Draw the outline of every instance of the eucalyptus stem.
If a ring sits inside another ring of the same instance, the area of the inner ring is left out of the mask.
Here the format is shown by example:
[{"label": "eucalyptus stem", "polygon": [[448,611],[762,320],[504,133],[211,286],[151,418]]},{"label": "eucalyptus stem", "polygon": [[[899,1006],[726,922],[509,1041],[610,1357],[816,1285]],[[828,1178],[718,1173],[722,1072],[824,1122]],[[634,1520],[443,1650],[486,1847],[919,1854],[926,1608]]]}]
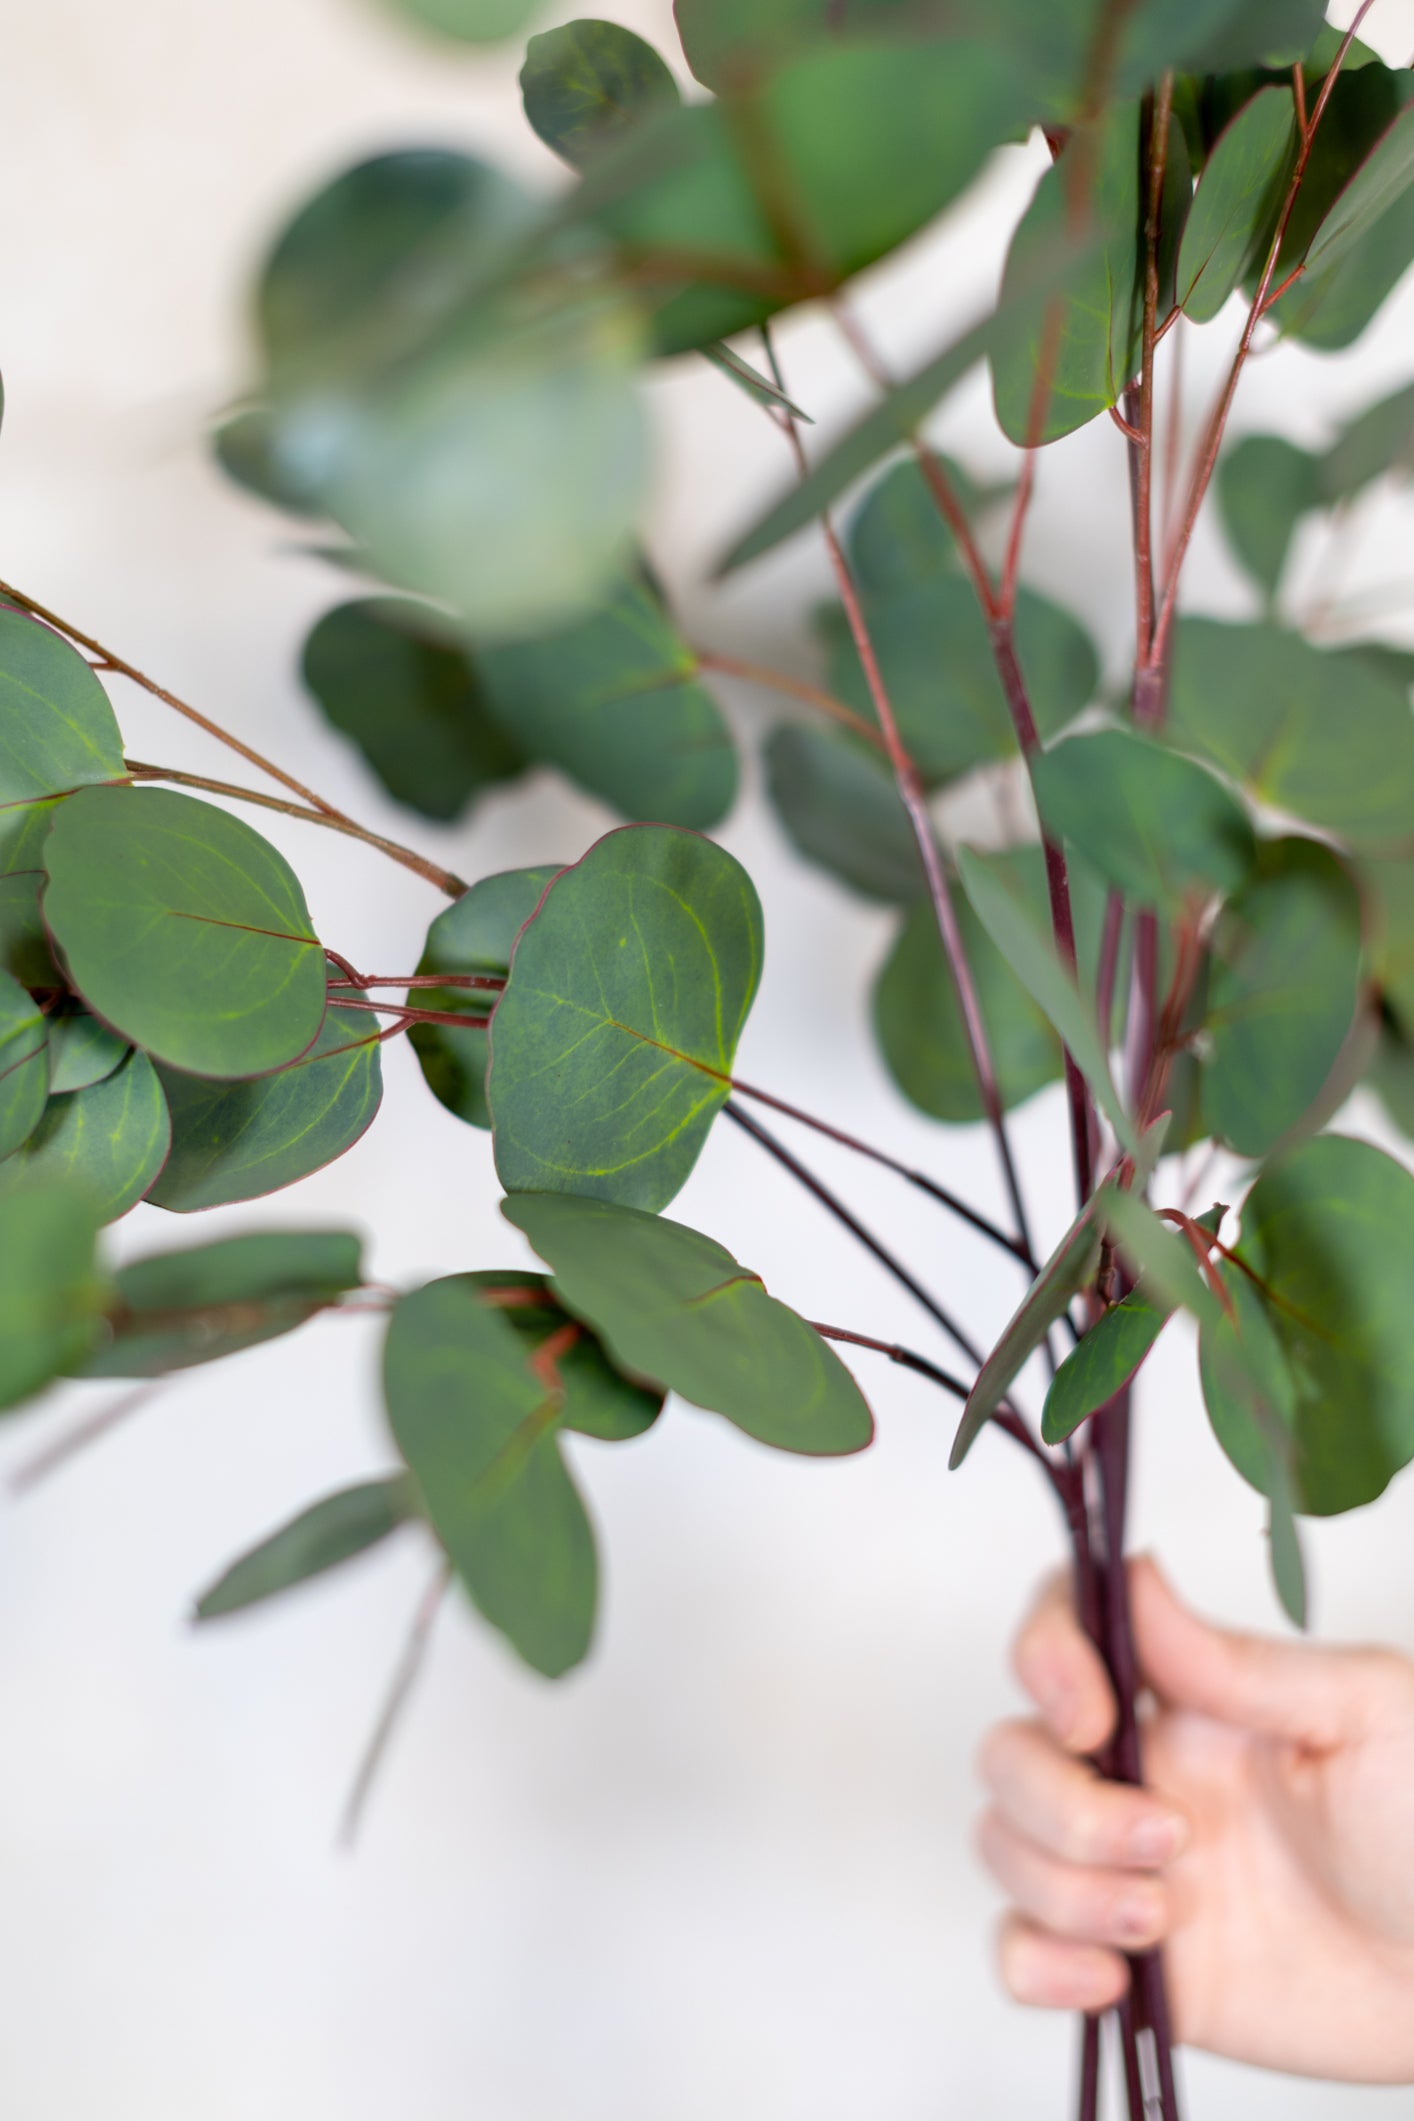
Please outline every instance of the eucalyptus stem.
[{"label": "eucalyptus stem", "polygon": [[382,1707],[359,1764],[343,1813],[339,1838],[342,1845],[350,1849],[355,1843],[367,1802],[397,1726],[424,1663],[434,1625],[451,1580],[452,1571],[449,1563],[440,1562],[419,1603]]},{"label": "eucalyptus stem", "polygon": [[789,696],[813,707],[847,728],[880,751],[885,749],[884,740],[878,727],[821,688],[785,672],[713,650],[696,650],[698,667]]}]

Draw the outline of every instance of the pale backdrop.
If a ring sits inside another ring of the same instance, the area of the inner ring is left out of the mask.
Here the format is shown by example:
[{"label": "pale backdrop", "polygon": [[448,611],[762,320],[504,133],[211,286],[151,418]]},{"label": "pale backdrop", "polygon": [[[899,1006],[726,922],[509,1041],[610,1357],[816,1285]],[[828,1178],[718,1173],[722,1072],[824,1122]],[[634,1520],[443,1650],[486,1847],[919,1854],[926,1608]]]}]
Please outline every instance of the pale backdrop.
[{"label": "pale backdrop", "polygon": [[[1070,2031],[1009,2009],[989,1968],[994,1899],[968,1857],[972,1754],[982,1727],[1012,1701],[1003,1644],[1033,1577],[1059,1550],[1049,1501],[998,1439],[949,1479],[950,1407],[896,1371],[860,1368],[882,1411],[880,1444],[865,1460],[819,1467],[773,1456],[685,1409],[634,1448],[575,1447],[608,1553],[604,1624],[589,1668],[555,1688],[526,1675],[460,1604],[449,1607],[354,1858],[332,1846],[342,1793],[427,1573],[414,1540],[266,1615],[197,1639],[182,1616],[214,1567],[316,1492],[385,1465],[370,1327],[334,1320],[185,1382],[24,1505],[5,1504],[0,1549],[1,2108],[27,2121],[851,2121],[1006,2121],[1067,2111]],[[0,77],[0,348],[8,399],[0,453],[0,570],[241,730],[356,814],[475,873],[580,854],[606,817],[542,778],[440,834],[395,811],[299,692],[297,643],[343,585],[208,468],[200,428],[243,377],[243,285],[270,229],[300,191],[361,152],[420,139],[481,147],[546,183],[554,165],[519,122],[512,60],[456,57],[411,39],[367,0],[53,0],[8,12]],[[723,833],[762,887],[771,949],[742,1069],[995,1199],[986,1140],[934,1133],[900,1103],[874,1057],[858,1003],[888,924],[794,864],[753,789]],[[222,1227],[349,1220],[372,1232],[374,1270],[394,1282],[520,1256],[496,1213],[489,1144],[445,1115],[394,1046],[382,1118],[356,1152],[296,1193],[222,1217]],[[1143,1400],[1136,1525],[1196,1600],[1273,1627],[1258,1509],[1210,1441],[1186,1353]],[[927,1321],[776,1172],[722,1128],[680,1204],[810,1312],[931,1346]],[[684,585],[787,471],[776,436],[716,375],[685,367],[657,390],[663,463],[656,557]],[[1029,572],[1081,608],[1114,656],[1129,604],[1118,439],[1104,422],[1046,460]],[[1026,195],[1036,158],[1009,151],[969,220],[944,228],[871,284],[866,309],[899,362],[937,345],[984,300],[996,265],[986,241]],[[424,886],[360,849],[276,820],[270,834],[297,859],[320,931],[365,963],[411,966],[435,903]],[[1407,1482],[1372,1513],[1310,1532],[1320,1628],[1414,1643],[1414,1494]],[[999,1323],[1015,1284],[917,1197],[823,1150],[817,1160],[931,1272],[957,1308]],[[724,595],[685,594],[699,638],[799,656],[797,612],[825,575],[806,539]],[[1184,2069],[1200,2121],[1310,2121],[1414,2114],[1414,2096],[1299,2087],[1190,2059]],[[1406,295],[1353,368],[1284,352],[1264,372],[1299,434],[1405,376],[1414,304]],[[836,421],[860,393],[818,322],[784,335],[795,393]],[[1016,1131],[1038,1217],[1053,1232],[1067,1186],[1054,1096],[1025,1112]],[[220,774],[224,756],[185,726],[122,698],[132,751]],[[997,462],[979,387],[960,394],[938,431],[980,465]],[[1210,610],[1242,609],[1214,532],[1199,540],[1193,595]],[[10,1466],[99,1397],[74,1392],[5,1435]],[[207,1232],[143,1207],[112,1235],[123,1255]],[[1391,510],[1366,548],[1366,579],[1395,576],[1409,516]],[[1389,57],[1414,49],[1411,0],[1379,0],[1376,39]],[[669,45],[666,8],[645,2],[617,13]],[[1226,324],[1207,333],[1189,375],[1197,395]]]}]

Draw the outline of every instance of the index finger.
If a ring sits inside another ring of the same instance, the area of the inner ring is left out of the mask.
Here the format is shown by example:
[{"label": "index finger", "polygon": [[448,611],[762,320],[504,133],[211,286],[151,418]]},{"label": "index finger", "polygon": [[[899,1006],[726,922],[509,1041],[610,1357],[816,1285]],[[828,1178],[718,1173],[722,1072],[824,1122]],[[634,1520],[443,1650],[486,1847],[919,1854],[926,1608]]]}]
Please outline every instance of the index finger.
[{"label": "index finger", "polygon": [[1015,1674],[1059,1743],[1075,1753],[1097,1753],[1113,1732],[1117,1708],[1102,1657],[1081,1626],[1075,1610],[1072,1578],[1061,1570],[1046,1579],[1013,1644],[1012,1661]]}]

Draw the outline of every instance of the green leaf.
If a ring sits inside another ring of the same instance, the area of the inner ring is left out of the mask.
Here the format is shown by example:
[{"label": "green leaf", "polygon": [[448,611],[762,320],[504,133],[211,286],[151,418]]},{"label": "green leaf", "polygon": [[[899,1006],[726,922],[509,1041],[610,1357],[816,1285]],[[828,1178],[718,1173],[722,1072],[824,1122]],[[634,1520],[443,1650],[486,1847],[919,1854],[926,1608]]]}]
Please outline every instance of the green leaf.
[{"label": "green leaf", "polygon": [[1066,839],[1111,884],[1135,904],[1180,908],[1192,895],[1230,894],[1250,872],[1256,855],[1252,829],[1241,806],[1211,772],[1146,737],[1118,728],[1070,737],[1032,760],[1032,781],[1042,819],[1056,839]]},{"label": "green leaf", "polygon": [[[892,464],[869,488],[853,512],[847,529],[846,546],[857,587],[863,595],[935,586],[938,578],[957,568],[958,556],[953,534],[942,515],[916,456],[910,455]],[[952,457],[929,451],[969,518],[981,515],[1014,492],[1014,481],[980,484]]]},{"label": "green leaf", "polygon": [[202,1623],[245,1609],[302,1584],[371,1549],[417,1515],[408,1482],[403,1475],[364,1482],[325,1497],[303,1511],[233,1563],[196,1602],[193,1617]]},{"label": "green leaf", "polygon": [[1284,1611],[1295,1626],[1304,1629],[1308,1623],[1308,1596],[1306,1571],[1295,1518],[1296,1504],[1295,1489],[1285,1455],[1277,1449],[1270,1453],[1270,1470],[1268,1487],[1270,1559],[1274,1584]]},{"label": "green leaf", "polygon": [[1301,518],[1319,505],[1323,496],[1321,460],[1278,435],[1248,435],[1220,458],[1216,477],[1217,497],[1228,540],[1241,564],[1263,589],[1269,602],[1275,598],[1294,533]]},{"label": "green leaf", "polygon": [[81,1009],[54,1010],[46,1019],[49,1045],[49,1088],[52,1095],[85,1089],[111,1075],[131,1050],[128,1043],[94,1017]]},{"label": "green leaf", "polygon": [[814,425],[813,418],[790,399],[769,379],[758,371],[724,340],[701,348],[704,358],[728,377],[753,401],[770,409],[788,412],[799,424]]},{"label": "green leaf", "polygon": [[925,887],[917,847],[892,775],[877,752],[849,732],[783,723],[772,732],[765,748],[769,795],[795,850],[865,896],[893,904],[907,904],[918,898]]},{"label": "green leaf", "polygon": [[390,1323],[384,1358],[384,1391],[394,1440],[416,1481],[432,1524],[460,1581],[487,1620],[501,1631],[526,1662],[549,1678],[559,1676],[584,1659],[591,1642],[598,1594],[594,1534],[559,1448],[560,1396],[531,1370],[523,1343],[504,1317],[482,1303],[468,1277],[452,1277],[432,1283],[399,1300]]},{"label": "green leaf", "polygon": [[716,1113],[727,1098],[736,1046],[759,981],[764,941],[760,904],[745,869],[714,843],[667,827],[641,826],[613,831],[555,879],[516,945],[509,982],[492,1019],[489,1090],[497,1171],[508,1192],[566,1190],[656,1210],[672,1199],[692,1169]]},{"label": "green leaf", "polygon": [[523,1270],[474,1273],[464,1278],[514,1328],[529,1358],[543,1350],[548,1340],[572,1323],[575,1337],[554,1355],[554,1368],[562,1394],[561,1413],[563,1427],[602,1441],[628,1441],[648,1431],[662,1410],[665,1388],[647,1385],[615,1368],[597,1335],[563,1309],[547,1277]]},{"label": "green leaf", "polygon": [[1020,894],[1001,873],[967,847],[958,852],[958,872],[976,914],[1015,973],[1052,1024],[1085,1079],[1121,1145],[1132,1155],[1139,1147],[1132,1120],[1124,1110],[1110,1074],[1108,1059],[1092,1009],[1060,961],[1048,936],[1039,929]]},{"label": "green leaf", "polygon": [[1259,249],[1264,253],[1290,179],[1296,151],[1295,112],[1290,89],[1267,87],[1246,103],[1218,138],[1210,153],[1185,226],[1177,263],[1177,302],[1191,320],[1200,323],[1214,319],[1250,268]]},{"label": "green leaf", "polygon": [[628,578],[590,615],[567,629],[486,650],[477,658],[490,709],[518,747],[547,762],[627,817],[703,829],[717,823],[731,805],[737,789],[737,760],[730,733],[714,700],[697,679],[698,664],[655,592],[641,579]]},{"label": "green leaf", "polygon": [[488,710],[474,666],[458,645],[433,637],[437,617],[426,608],[403,599],[376,598],[347,603],[325,614],[306,639],[302,669],[303,679],[331,724],[356,744],[390,796],[425,816],[443,822],[460,816],[475,796],[525,770],[526,756]]},{"label": "green leaf", "polygon": [[[873,996],[873,1023],[887,1066],[901,1090],[920,1109],[952,1124],[965,1124],[985,1117],[953,979],[943,951],[932,905],[921,900],[910,912],[878,977]],[[975,985],[1004,1109],[1011,1110],[1061,1074],[1063,1053],[1048,1019],[1023,985],[961,892],[949,885],[962,941]],[[1040,922],[1048,917],[1042,851],[1029,847],[982,858],[1003,873]]]},{"label": "green leaf", "polygon": [[121,1268],[115,1278],[116,1300],[109,1313],[110,1339],[76,1372],[85,1376],[150,1376],[215,1360],[290,1331],[361,1283],[360,1241],[350,1233],[322,1230],[289,1230],[276,1233],[253,1233],[147,1257]]},{"label": "green leaf", "polygon": [[50,1062],[45,1019],[35,1000],[7,973],[0,971],[0,1158],[8,1158],[27,1140],[42,1116],[49,1086]]},{"label": "green leaf", "polygon": [[[553,864],[501,873],[481,879],[431,923],[417,973],[451,973],[507,976],[516,936],[535,911],[543,892],[561,866]],[[414,1024],[408,1034],[430,1089],[449,1110],[472,1125],[489,1129],[491,1120],[485,1085],[488,1056],[488,1030],[484,1027]],[[420,990],[420,1005],[467,1015],[485,1014],[488,1020],[495,995],[489,990],[449,988]]]},{"label": "green leaf", "polygon": [[1317,1099],[1349,1032],[1360,988],[1361,912],[1359,893],[1347,871],[1329,850],[1311,841],[1284,838],[1263,846],[1254,879],[1229,901],[1214,933],[1202,1097],[1204,1115],[1211,1132],[1244,1155],[1262,1156],[1297,1123]]},{"label": "green leaf", "polygon": [[378,1024],[367,1011],[330,1008],[317,1040],[304,1056],[272,1075],[235,1083],[214,1082],[159,1069],[171,1119],[172,1141],[166,1164],[147,1196],[155,1205],[181,1214],[270,1194],[321,1169],[354,1146],[370,1125],[381,1102],[382,1082]]},{"label": "green leaf", "polygon": [[1370,929],[1367,944],[1370,969],[1386,1006],[1393,1012],[1406,1036],[1414,1035],[1414,864],[1402,854],[1387,859],[1367,860],[1359,864],[1358,875],[1365,891]]},{"label": "green leaf", "polygon": [[1414,726],[1406,691],[1350,651],[1321,650],[1272,625],[1231,624],[1201,617],[1181,620],[1176,637],[1167,734],[1176,748],[1195,752],[1239,783],[1258,801],[1339,835],[1357,848],[1376,848],[1405,841],[1414,809]]},{"label": "green leaf", "polygon": [[99,1332],[107,1289],[94,1260],[96,1225],[91,1203],[81,1187],[37,1183],[0,1194],[0,1255],[6,1266],[0,1277],[0,1408],[12,1408],[41,1390],[52,1378],[81,1364]]},{"label": "green leaf", "polygon": [[[865,613],[886,690],[907,750],[927,783],[943,782],[992,760],[1013,756],[1018,747],[985,620],[971,585],[952,569],[927,583],[867,596]],[[1090,702],[1099,680],[1099,663],[1091,637],[1070,612],[1025,588],[1016,598],[1015,643],[1041,733],[1048,736],[1066,725]],[[842,611],[831,605],[819,616],[830,650],[829,689],[868,720],[876,721],[871,694]]]},{"label": "green leaf", "polygon": [[219,809],[179,793],[155,789],[97,788],[79,792],[59,808],[45,845],[44,915],[76,989],[99,1017],[173,1068],[227,1078],[256,1075],[281,1067],[308,1049],[320,1030],[325,1008],[325,966],[298,881],[280,854],[248,825]]},{"label": "green leaf", "polygon": [[418,26],[454,40],[479,45],[501,42],[519,32],[535,11],[535,0],[387,0],[390,6]]},{"label": "green leaf", "polygon": [[45,799],[0,810],[0,966],[26,987],[62,986],[40,910],[40,893],[44,878],[42,849],[58,802]]},{"label": "green leaf", "polygon": [[1375,1056],[1367,1077],[1370,1088],[1375,1092],[1389,1119],[1409,1139],[1414,1140],[1414,1052],[1391,1020],[1385,1019],[1381,1024]]},{"label": "green leaf", "polygon": [[816,1455],[836,1455],[863,1449],[873,1437],[872,1416],[853,1378],[826,1342],[796,1313],[768,1295],[760,1279],[713,1240],[680,1224],[635,1209],[581,1196],[558,1194],[519,1194],[502,1202],[502,1211],[553,1269],[555,1293],[568,1310],[594,1327],[616,1366],[675,1391],[693,1404],[722,1415],[747,1434],[774,1447]]},{"label": "green leaf", "polygon": [[1407,477],[1414,466],[1414,383],[1382,399],[1343,426],[1319,466],[1321,496],[1329,501],[1348,501],[1374,481],[1384,476]]},{"label": "green leaf", "polygon": [[1004,290],[997,307],[901,384],[896,385],[740,537],[718,566],[719,576],[759,557],[822,516],[839,496],[883,457],[910,441],[925,418],[979,361],[1028,330],[1036,308],[1094,260],[1098,246],[1092,237],[1080,243],[1065,242],[1047,254],[1018,262],[1011,291]]},{"label": "green leaf", "polygon": [[0,603],[0,834],[6,830],[8,809],[80,787],[120,779],[126,774],[121,738],[111,705],[96,675],[78,651],[51,629],[9,605]]},{"label": "green leaf", "polygon": [[682,99],[671,70],[648,42],[614,22],[579,19],[531,38],[519,77],[526,117],[535,133],[573,167],[582,169],[593,154],[659,104],[676,105]]},{"label": "green leaf", "polygon": [[170,1140],[169,1116],[157,1073],[144,1053],[133,1051],[114,1072],[94,1085],[50,1098],[38,1124],[20,1150],[0,1167],[0,1189],[30,1182],[71,1181],[82,1185],[92,1199],[96,1220],[105,1224],[124,1214],[145,1196],[162,1168]]},{"label": "green leaf", "polygon": [[1317,229],[1306,255],[1306,269],[1312,273],[1333,268],[1398,200],[1414,180],[1414,103],[1401,111],[1348,182]]},{"label": "green leaf", "polygon": [[1204,1397],[1219,1440],[1245,1479],[1268,1492],[1271,1460],[1270,1438],[1232,1390],[1219,1361],[1241,1344],[1249,1361],[1260,1360],[1270,1402],[1291,1433],[1295,1447],[1295,1506],[1307,1514],[1334,1514],[1372,1501],[1414,1454],[1414,1312],[1408,1302],[1408,1264],[1414,1239],[1414,1180],[1398,1163],[1366,1144],[1335,1135],[1309,1140],[1264,1170],[1244,1204],[1238,1256],[1245,1269],[1225,1265],[1220,1271],[1237,1313],[1237,1328],[1221,1317],[1203,1329],[1201,1348]]},{"label": "green leaf", "polygon": [[1204,1279],[1187,1239],[1171,1230],[1137,1194],[1112,1188],[1106,1191],[1099,1209],[1103,1228],[1138,1273],[1150,1300],[1167,1315],[1182,1307],[1203,1324],[1221,1319],[1221,1307]]},{"label": "green leaf", "polygon": [[280,424],[267,403],[251,401],[226,415],[209,437],[216,461],[229,479],[253,495],[291,514],[317,518],[321,512],[321,486],[317,465],[307,465],[289,451]]},{"label": "green leaf", "polygon": [[1257,63],[1268,66],[1291,65],[1308,53],[1324,25],[1324,0],[1240,0],[1238,5],[1227,10],[1227,20],[1200,49],[1194,71],[1217,74]]},{"label": "green leaf", "polygon": [[1095,1268],[1100,1253],[1100,1233],[1093,1202],[1080,1215],[1043,1266],[982,1367],[965,1405],[950,1454],[949,1469],[956,1471],[1031,1355],[1042,1345],[1051,1326],[1065,1313],[1073,1297],[1085,1286]]},{"label": "green leaf", "polygon": [[1139,1288],[1104,1312],[1060,1365],[1047,1393],[1041,1425],[1042,1440],[1052,1446],[1062,1443],[1091,1415],[1110,1402],[1136,1372],[1158,1338],[1171,1312],[1150,1302]]}]

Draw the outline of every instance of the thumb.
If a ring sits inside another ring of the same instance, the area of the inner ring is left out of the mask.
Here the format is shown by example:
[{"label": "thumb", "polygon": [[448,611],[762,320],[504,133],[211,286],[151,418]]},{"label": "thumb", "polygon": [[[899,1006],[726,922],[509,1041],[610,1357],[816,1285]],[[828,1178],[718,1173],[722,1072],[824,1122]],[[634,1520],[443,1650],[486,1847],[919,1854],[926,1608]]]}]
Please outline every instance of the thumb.
[{"label": "thumb", "polygon": [[1363,1653],[1275,1639],[1215,1627],[1181,1603],[1156,1565],[1146,1557],[1131,1565],[1130,1586],[1137,1657],[1144,1679],[1167,1705],[1199,1712],[1220,1722],[1327,1751],[1349,1740],[1368,1708],[1368,1674]]}]

